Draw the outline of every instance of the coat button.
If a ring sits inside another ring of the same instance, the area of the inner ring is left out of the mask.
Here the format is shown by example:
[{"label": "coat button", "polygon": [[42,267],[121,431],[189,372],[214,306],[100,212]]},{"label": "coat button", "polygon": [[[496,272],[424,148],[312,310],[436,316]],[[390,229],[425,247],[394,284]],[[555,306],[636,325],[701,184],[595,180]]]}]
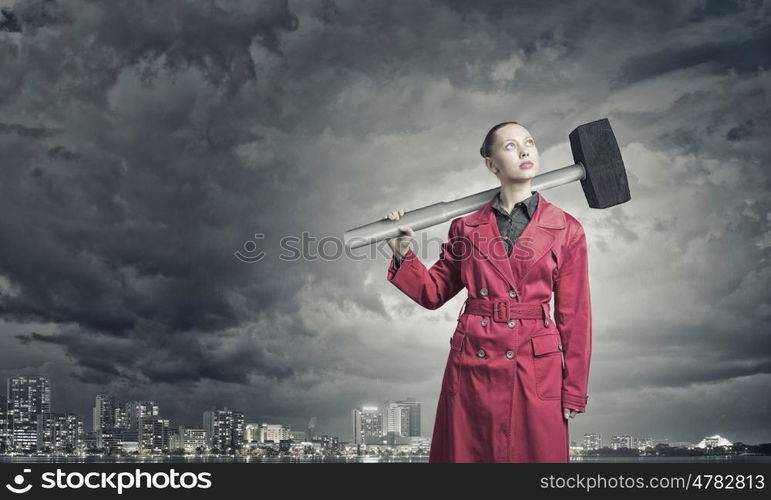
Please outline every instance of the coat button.
[{"label": "coat button", "polygon": [[478,357],[483,358],[484,358],[486,353],[485,353],[484,349],[482,349],[480,348],[477,353]]},{"label": "coat button", "polygon": [[488,319],[485,317],[483,317],[481,321],[481,325],[483,326],[487,326],[488,322]]},{"label": "coat button", "polygon": [[488,290],[485,288],[483,288],[480,290],[480,294],[483,296],[487,296],[488,294]]},{"label": "coat button", "polygon": [[511,298],[515,298],[517,296],[516,291],[512,289],[512,290],[509,291],[509,295]]},{"label": "coat button", "polygon": [[505,354],[508,359],[512,359],[514,356],[514,352],[511,350],[506,351],[506,354]]},{"label": "coat button", "polygon": [[508,327],[510,328],[514,328],[516,326],[516,322],[515,320],[512,320],[508,321]]}]

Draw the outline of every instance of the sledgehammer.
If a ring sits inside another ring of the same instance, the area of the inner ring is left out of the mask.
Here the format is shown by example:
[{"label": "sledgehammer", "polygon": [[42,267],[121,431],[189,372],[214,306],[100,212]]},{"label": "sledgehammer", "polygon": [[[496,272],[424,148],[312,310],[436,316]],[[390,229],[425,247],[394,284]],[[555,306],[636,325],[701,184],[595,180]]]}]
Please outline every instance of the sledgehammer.
[{"label": "sledgehammer", "polygon": [[[534,177],[531,182],[531,190],[537,191],[545,190],[579,180],[590,208],[604,209],[626,202],[631,199],[625,168],[617,142],[608,120],[605,118],[578,126],[569,134],[569,138],[574,161],[573,165],[542,173]],[[427,228],[473,211],[483,206],[496,194],[501,187],[497,187],[452,201],[440,202],[404,213],[398,220],[382,219],[345,231],[343,238],[347,248],[354,249],[400,235],[398,227],[402,225],[409,226],[416,230]]]}]

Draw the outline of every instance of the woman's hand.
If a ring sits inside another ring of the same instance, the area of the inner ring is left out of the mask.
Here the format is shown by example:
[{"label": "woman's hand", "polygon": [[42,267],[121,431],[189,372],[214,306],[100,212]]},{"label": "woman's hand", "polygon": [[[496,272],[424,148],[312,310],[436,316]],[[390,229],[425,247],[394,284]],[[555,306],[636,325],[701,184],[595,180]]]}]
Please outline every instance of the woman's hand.
[{"label": "woman's hand", "polygon": [[[414,235],[414,232],[410,226],[399,226],[399,230],[403,233],[400,236],[387,239],[387,241],[393,252],[403,258],[407,252],[411,241]],[[404,214],[404,210],[399,209],[396,211],[386,214],[385,218],[393,220],[397,220]]]},{"label": "woman's hand", "polygon": [[579,412],[573,409],[569,408],[563,408],[563,415],[565,420],[568,420],[568,418],[574,418]]}]

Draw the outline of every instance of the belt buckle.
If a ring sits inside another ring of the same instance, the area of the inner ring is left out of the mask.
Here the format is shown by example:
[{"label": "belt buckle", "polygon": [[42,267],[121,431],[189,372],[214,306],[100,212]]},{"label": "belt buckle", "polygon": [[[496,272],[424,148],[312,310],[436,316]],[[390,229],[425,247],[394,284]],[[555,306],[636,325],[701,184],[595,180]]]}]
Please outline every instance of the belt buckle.
[{"label": "belt buckle", "polygon": [[[498,322],[506,322],[509,320],[510,314],[509,302],[505,300],[501,300],[493,302],[493,319]],[[500,316],[503,312],[499,306],[505,306],[505,316]]]}]

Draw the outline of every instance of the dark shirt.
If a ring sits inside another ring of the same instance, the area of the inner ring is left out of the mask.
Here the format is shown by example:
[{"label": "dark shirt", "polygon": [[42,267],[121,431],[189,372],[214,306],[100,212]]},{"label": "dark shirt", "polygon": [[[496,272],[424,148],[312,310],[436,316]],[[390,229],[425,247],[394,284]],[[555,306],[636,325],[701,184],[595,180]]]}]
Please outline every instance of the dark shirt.
[{"label": "dark shirt", "polygon": [[[508,213],[500,206],[500,192],[495,196],[492,207],[496,216],[497,224],[499,232],[507,248],[507,255],[511,255],[515,243],[517,239],[522,233],[531,219],[536,210],[538,202],[538,196],[536,191],[531,191],[531,195],[527,198],[515,204],[510,213]],[[398,270],[403,259],[394,254],[394,268]]]},{"label": "dark shirt", "polygon": [[500,207],[500,192],[495,198],[492,206],[495,211],[499,232],[507,246],[507,255],[511,255],[515,242],[522,233],[535,212],[538,202],[538,197],[537,192],[531,192],[531,196],[515,204],[510,213],[507,214],[504,209]]}]

